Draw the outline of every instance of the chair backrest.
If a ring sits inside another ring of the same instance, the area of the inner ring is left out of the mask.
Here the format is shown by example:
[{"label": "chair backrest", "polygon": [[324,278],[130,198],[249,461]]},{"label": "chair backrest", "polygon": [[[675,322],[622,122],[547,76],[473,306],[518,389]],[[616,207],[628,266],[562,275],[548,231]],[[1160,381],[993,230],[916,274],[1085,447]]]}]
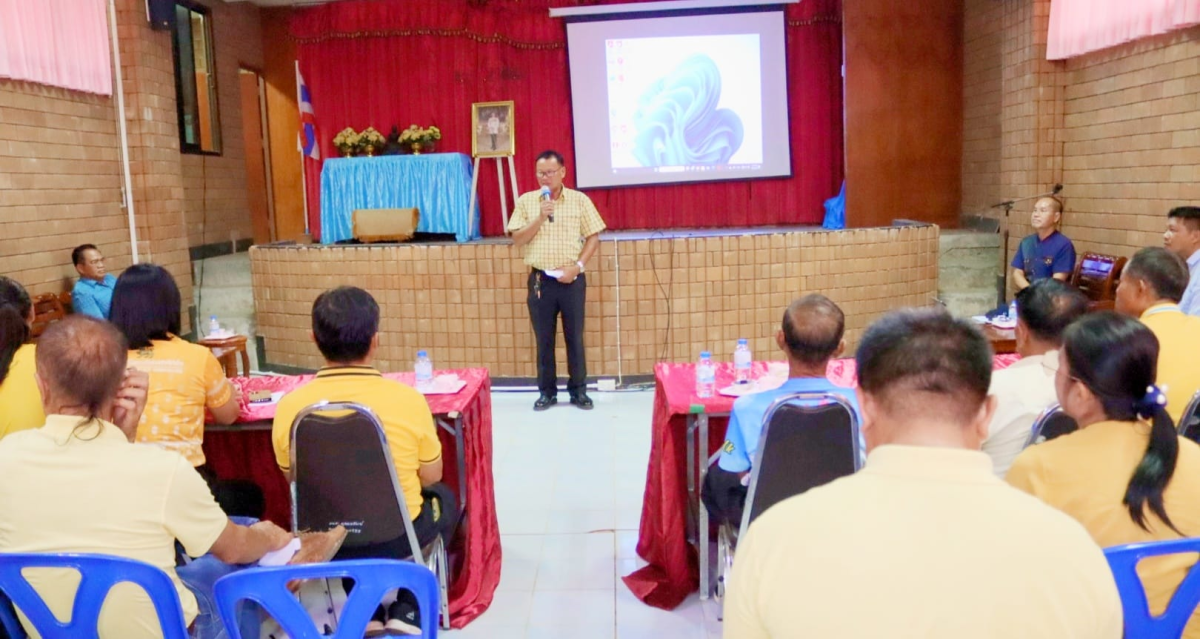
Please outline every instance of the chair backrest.
[{"label": "chair backrest", "polygon": [[1080,258],[1071,277],[1071,284],[1076,287],[1082,292],[1093,302],[1107,302],[1104,307],[1111,308],[1111,303],[1115,298],[1115,288],[1128,258],[1090,252],[1086,252]]},{"label": "chair backrest", "polygon": [[66,314],[73,314],[73,299],[71,291],[64,291],[57,296],[63,309]]},{"label": "chair backrest", "polygon": [[1200,443],[1200,391],[1197,391],[1192,397],[1181,416],[1180,422],[1177,426],[1180,433],[1184,437]]},{"label": "chair backrest", "polygon": [[274,618],[286,634],[293,639],[317,639],[323,636],[302,604],[286,587],[289,581],[300,579],[351,578],[355,584],[339,616],[338,629],[331,639],[362,639],[367,624],[379,603],[391,589],[402,588],[412,591],[418,602],[422,637],[436,638],[439,615],[439,591],[437,579],[427,567],[413,563],[393,560],[356,560],[318,564],[294,565],[269,568],[253,568],[236,572],[218,580],[214,586],[214,594],[220,615],[232,639],[252,639],[242,637],[237,622],[237,604],[245,599],[256,602]]},{"label": "chair backrest", "polygon": [[861,455],[857,418],[853,409],[846,399],[834,393],[800,392],[778,398],[765,413],[759,445],[752,466],[750,482],[740,532],[745,533],[752,521],[774,504],[841,477],[854,473],[859,467]]},{"label": "chair backrest", "polygon": [[1200,601],[1200,563],[1193,565],[1174,593],[1166,609],[1161,615],[1151,616],[1144,587],[1136,571],[1137,564],[1145,558],[1172,554],[1200,552],[1200,538],[1181,539],[1116,546],[1103,550],[1113,572],[1122,603],[1126,637],[1180,637]]},{"label": "chair backrest", "polygon": [[1025,447],[1047,441],[1078,430],[1078,426],[1075,420],[1064,412],[1059,404],[1055,403],[1042,412],[1032,425]]},{"label": "chair backrest", "polygon": [[371,409],[358,404],[321,402],[301,411],[292,423],[290,457],[293,531],[315,530],[324,531],[341,523],[349,532],[343,546],[353,547],[389,541],[407,536],[412,547],[414,561],[422,561],[421,552],[380,420]]},{"label": "chair backrest", "polygon": [[55,293],[45,293],[36,296],[31,300],[34,311],[34,320],[30,332],[30,338],[35,339],[41,335],[51,323],[62,320],[65,316],[65,311],[61,302]]},{"label": "chair backrest", "polygon": [[[85,554],[0,554],[0,589],[26,617],[43,639],[65,639],[97,636],[97,624],[103,603],[112,587],[119,583],[130,582],[139,586],[147,593],[154,607],[165,639],[185,639],[189,636],[175,585],[164,571],[152,565],[129,559],[110,556]],[[76,570],[81,576],[68,624],[60,622],[22,574],[22,570],[33,568],[63,568]],[[15,619],[6,613],[0,617],[11,636],[25,636],[22,628],[8,627]]]}]

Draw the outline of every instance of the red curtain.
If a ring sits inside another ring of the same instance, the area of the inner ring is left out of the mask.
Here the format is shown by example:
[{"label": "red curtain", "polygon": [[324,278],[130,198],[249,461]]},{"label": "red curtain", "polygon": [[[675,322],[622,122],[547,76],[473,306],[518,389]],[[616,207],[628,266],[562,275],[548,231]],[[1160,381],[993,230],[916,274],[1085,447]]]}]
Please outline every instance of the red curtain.
[{"label": "red curtain", "polygon": [[[560,151],[568,163],[567,185],[573,184],[573,139],[565,29],[562,20],[549,18],[548,7],[572,3],[561,0],[492,1],[484,0],[353,0],[294,11],[291,26],[301,70],[311,91],[323,157],[337,157],[331,138],[345,126],[360,130],[371,125],[386,135],[393,125],[437,125],[444,135],[437,150],[470,153],[470,103],[515,100],[516,157],[519,185],[529,191],[536,185],[533,157],[547,148]],[[786,7],[792,178],[751,181],[589,190],[590,194],[611,229],[648,229],[820,224],[824,200],[837,194],[843,177],[843,151],[840,0],[806,0]],[[485,235],[502,235],[498,185],[493,160],[484,160],[480,169],[481,228]],[[310,161],[309,184],[310,212],[319,212],[319,166]]]}]

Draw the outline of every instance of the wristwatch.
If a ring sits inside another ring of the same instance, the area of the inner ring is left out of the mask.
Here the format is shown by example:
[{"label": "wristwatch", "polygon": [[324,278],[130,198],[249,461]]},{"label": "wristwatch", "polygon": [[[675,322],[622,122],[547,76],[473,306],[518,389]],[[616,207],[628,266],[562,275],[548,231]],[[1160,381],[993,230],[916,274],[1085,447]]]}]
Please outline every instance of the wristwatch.
[{"label": "wristwatch", "polygon": [[581,261],[577,261],[576,263],[578,267],[581,274],[584,273],[585,269],[584,263]]}]

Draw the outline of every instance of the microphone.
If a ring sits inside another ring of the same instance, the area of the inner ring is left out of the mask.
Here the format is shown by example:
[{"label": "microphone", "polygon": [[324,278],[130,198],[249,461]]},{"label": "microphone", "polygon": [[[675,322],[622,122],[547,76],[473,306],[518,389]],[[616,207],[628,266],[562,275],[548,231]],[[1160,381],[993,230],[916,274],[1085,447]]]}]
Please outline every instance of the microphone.
[{"label": "microphone", "polygon": [[[541,199],[544,201],[550,201],[552,196],[551,189],[547,186],[543,185],[541,191]],[[548,220],[551,224],[555,221],[552,213],[548,216]]]},{"label": "microphone", "polygon": [[1063,185],[1060,183],[1054,185],[1052,192],[1053,195],[1057,195],[1063,189]]}]

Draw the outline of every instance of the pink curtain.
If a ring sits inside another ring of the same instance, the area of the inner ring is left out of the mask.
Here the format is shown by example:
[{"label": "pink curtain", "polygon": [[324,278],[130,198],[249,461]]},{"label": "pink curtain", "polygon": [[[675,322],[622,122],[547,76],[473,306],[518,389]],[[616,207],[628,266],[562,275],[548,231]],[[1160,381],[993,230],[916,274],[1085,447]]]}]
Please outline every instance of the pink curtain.
[{"label": "pink curtain", "polygon": [[112,85],[107,4],[105,0],[0,0],[0,77],[32,82],[103,95],[112,95]]},{"label": "pink curtain", "polygon": [[1072,57],[1150,36],[1200,24],[1200,0],[1051,0],[1047,60],[1058,60]]}]

